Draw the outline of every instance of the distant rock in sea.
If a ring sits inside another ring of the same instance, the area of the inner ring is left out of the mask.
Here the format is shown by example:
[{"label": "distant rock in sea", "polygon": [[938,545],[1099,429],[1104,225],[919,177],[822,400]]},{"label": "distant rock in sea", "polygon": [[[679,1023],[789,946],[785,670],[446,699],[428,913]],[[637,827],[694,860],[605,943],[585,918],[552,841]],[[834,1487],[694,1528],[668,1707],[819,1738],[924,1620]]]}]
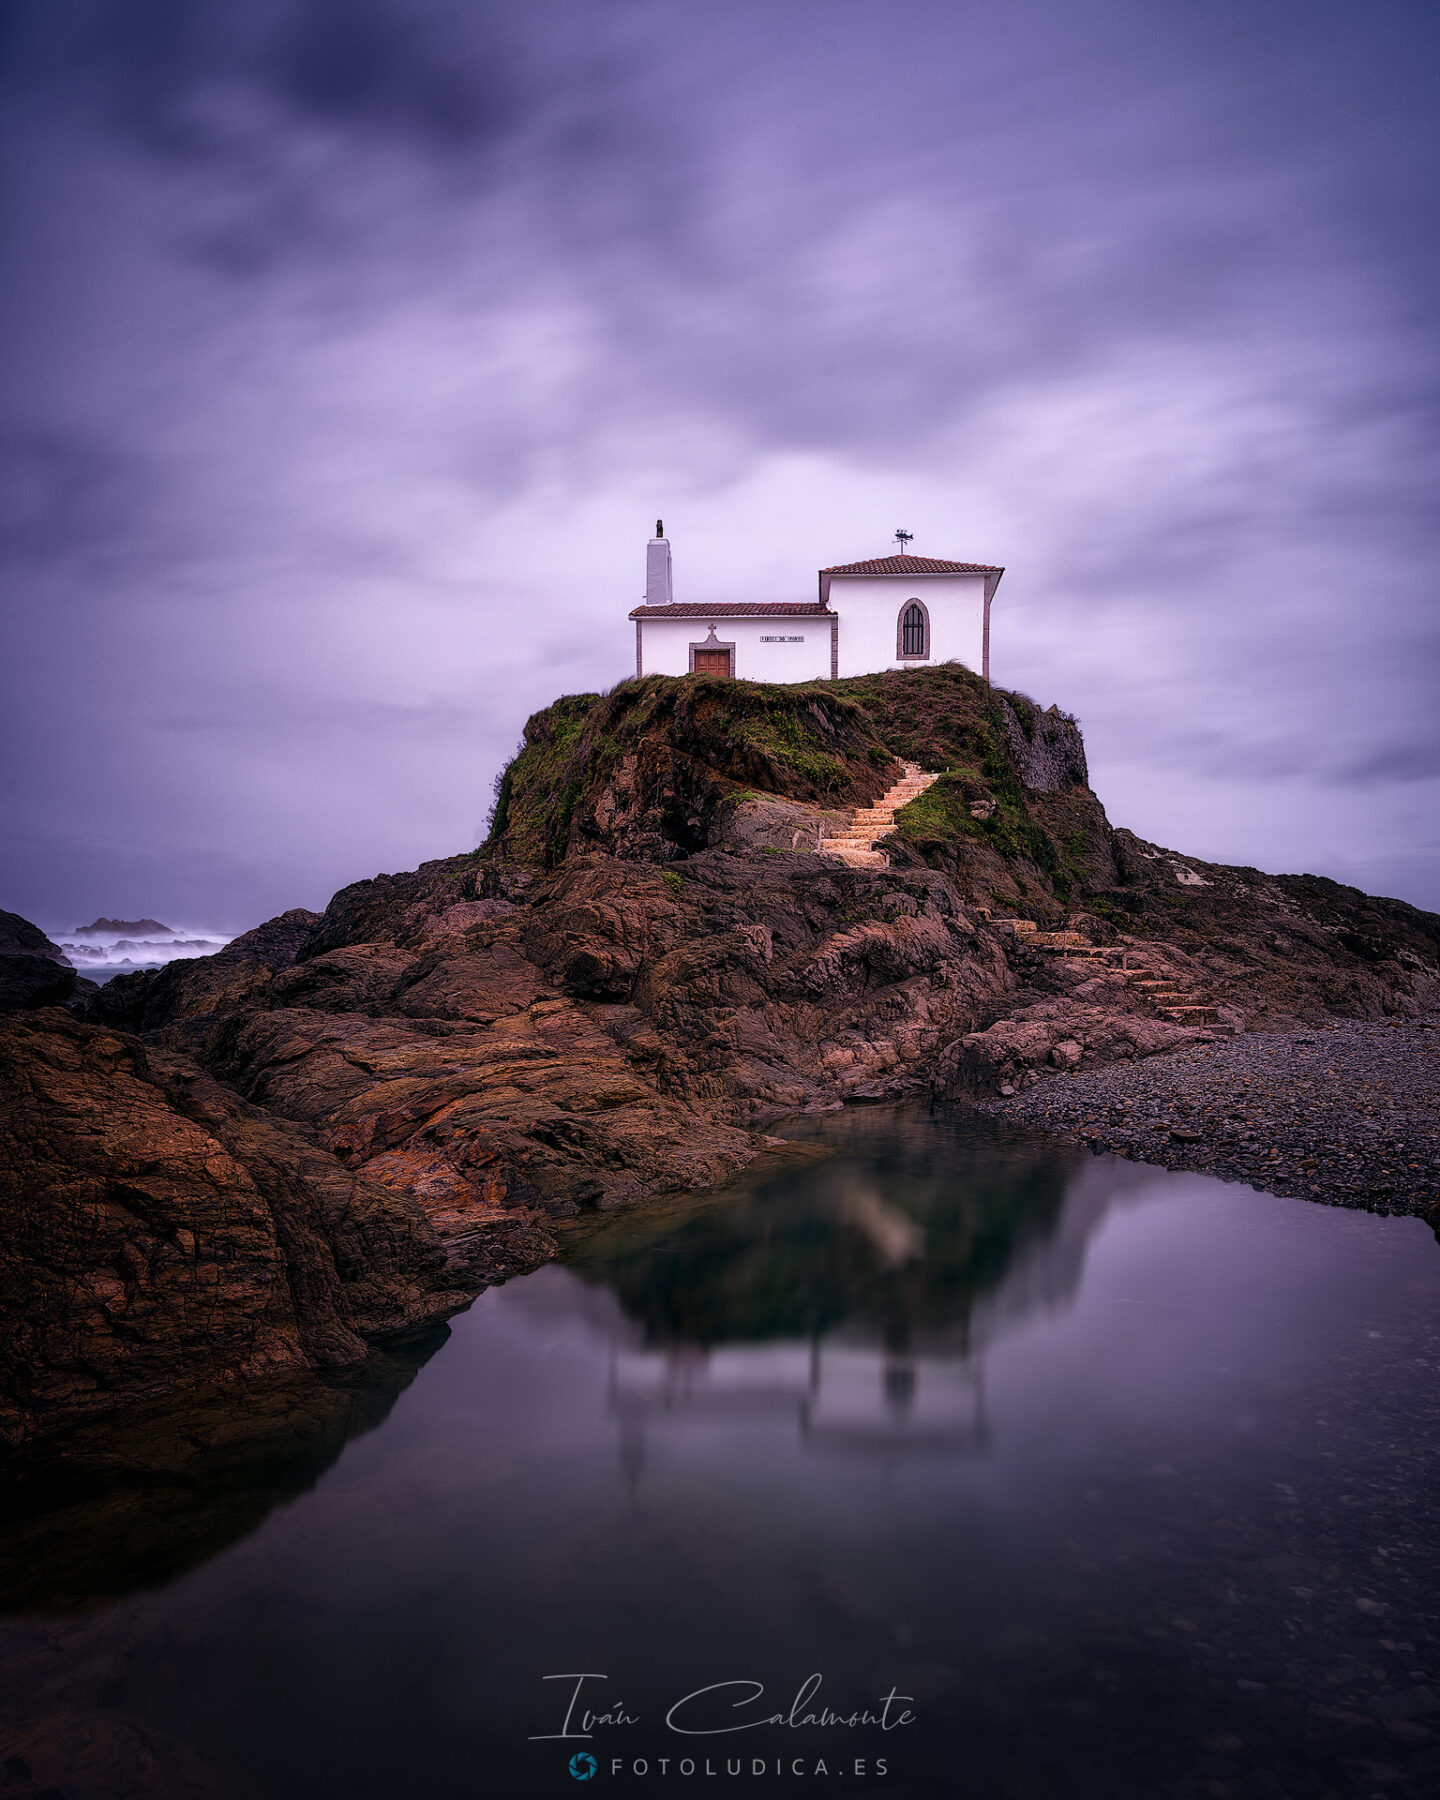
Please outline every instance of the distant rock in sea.
[{"label": "distant rock in sea", "polygon": [[73,936],[130,936],[152,934],[175,935],[174,930],[152,919],[130,920],[111,919],[101,916],[89,925],[74,928]]}]

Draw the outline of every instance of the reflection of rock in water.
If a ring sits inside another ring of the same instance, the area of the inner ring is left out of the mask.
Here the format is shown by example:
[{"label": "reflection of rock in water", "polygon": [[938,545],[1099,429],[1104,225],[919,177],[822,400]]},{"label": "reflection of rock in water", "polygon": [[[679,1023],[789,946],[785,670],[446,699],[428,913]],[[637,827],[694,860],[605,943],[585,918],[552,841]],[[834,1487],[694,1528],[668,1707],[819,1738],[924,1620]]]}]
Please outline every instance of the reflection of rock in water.
[{"label": "reflection of rock in water", "polygon": [[827,1122],[827,1138],[849,1155],[737,1191],[678,1217],[669,1209],[648,1224],[642,1207],[578,1237],[566,1262],[585,1281],[610,1288],[651,1344],[760,1342],[843,1333],[847,1341],[881,1340],[896,1352],[939,1337],[954,1349],[967,1344],[972,1316],[1026,1267],[1025,1291],[1037,1305],[1072,1291],[1098,1214],[1088,1203],[1078,1234],[1066,1222],[1081,1156],[1051,1140],[957,1118],[940,1127],[928,1111]]},{"label": "reflection of rock in water", "polygon": [[117,1421],[98,1421],[47,1444],[43,1452],[12,1459],[0,1484],[0,1608],[10,1612],[76,1610],[169,1582],[255,1530],[274,1508],[311,1489],[351,1439],[380,1425],[413,1377],[450,1335],[444,1326],[374,1354],[360,1365],[319,1375],[206,1393],[179,1407],[138,1409]]},{"label": "reflection of rock in water", "polygon": [[832,1161],[739,1189],[685,1211],[640,1209],[577,1234],[568,1265],[583,1281],[613,1292],[623,1316],[607,1325],[613,1347],[608,1402],[619,1432],[622,1474],[632,1492],[642,1477],[650,1434],[665,1427],[790,1421],[807,1452],[881,1457],[975,1453],[989,1443],[981,1351],[996,1336],[1029,1314],[1065,1306],[1078,1288],[1089,1243],[1108,1210],[1137,1184],[1123,1165],[1097,1163],[1049,1140],[964,1117],[904,1109],[826,1121],[825,1137],[843,1153]]}]

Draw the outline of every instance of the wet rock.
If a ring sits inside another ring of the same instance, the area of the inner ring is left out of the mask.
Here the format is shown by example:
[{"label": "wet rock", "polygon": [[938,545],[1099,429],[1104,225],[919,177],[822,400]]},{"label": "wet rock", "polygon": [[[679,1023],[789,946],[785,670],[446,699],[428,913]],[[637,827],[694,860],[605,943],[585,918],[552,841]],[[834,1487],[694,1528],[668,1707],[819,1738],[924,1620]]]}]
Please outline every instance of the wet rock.
[{"label": "wet rock", "polygon": [[146,1050],[132,1039],[48,1009],[0,1020],[0,1183],[5,1227],[0,1246],[0,1438],[18,1441],[87,1415],[214,1381],[238,1381],[360,1360],[369,1341],[430,1324],[465,1303],[474,1288],[455,1273],[416,1202],[347,1169],[299,1129],[249,1106],[181,1056]]}]

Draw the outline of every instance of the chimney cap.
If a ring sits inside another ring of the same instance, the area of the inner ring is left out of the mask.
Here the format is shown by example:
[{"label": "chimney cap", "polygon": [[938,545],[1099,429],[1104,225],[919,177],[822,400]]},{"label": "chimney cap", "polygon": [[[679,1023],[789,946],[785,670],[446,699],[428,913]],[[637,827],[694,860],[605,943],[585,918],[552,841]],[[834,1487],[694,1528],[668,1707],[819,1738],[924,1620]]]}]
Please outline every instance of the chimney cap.
[{"label": "chimney cap", "polygon": [[664,536],[663,520],[657,518],[655,534],[656,538],[661,540]]}]

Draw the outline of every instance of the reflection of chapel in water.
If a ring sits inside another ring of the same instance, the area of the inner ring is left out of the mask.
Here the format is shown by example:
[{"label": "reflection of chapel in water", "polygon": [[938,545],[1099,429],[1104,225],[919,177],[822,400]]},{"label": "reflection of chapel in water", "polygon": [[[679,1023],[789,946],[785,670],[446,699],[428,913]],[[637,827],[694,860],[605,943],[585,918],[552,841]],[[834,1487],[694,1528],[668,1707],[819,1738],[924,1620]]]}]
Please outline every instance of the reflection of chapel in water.
[{"label": "reflection of chapel in water", "polygon": [[700,1346],[671,1346],[661,1352],[612,1348],[606,1400],[618,1429],[621,1466],[629,1487],[637,1486],[645,1465],[647,1441],[659,1430],[703,1427],[759,1426],[792,1423],[804,1451],[890,1461],[918,1455],[962,1455],[984,1448],[989,1438],[981,1354],[944,1357],[815,1339],[808,1344],[710,1350]]},{"label": "reflection of chapel in water", "polygon": [[1089,1240],[1128,1182],[1049,1145],[966,1126],[939,1139],[929,1118],[912,1140],[902,1119],[855,1123],[852,1132],[885,1140],[889,1166],[863,1168],[843,1157],[713,1205],[659,1219],[652,1233],[625,1218],[590,1235],[569,1265],[591,1294],[607,1293],[610,1349],[605,1408],[618,1434],[621,1467],[633,1492],[652,1452],[689,1436],[784,1431],[801,1454],[863,1459],[885,1468],[930,1458],[985,1455],[993,1439],[983,1369],[989,1344],[1030,1317],[1066,1308],[1076,1291]]}]

